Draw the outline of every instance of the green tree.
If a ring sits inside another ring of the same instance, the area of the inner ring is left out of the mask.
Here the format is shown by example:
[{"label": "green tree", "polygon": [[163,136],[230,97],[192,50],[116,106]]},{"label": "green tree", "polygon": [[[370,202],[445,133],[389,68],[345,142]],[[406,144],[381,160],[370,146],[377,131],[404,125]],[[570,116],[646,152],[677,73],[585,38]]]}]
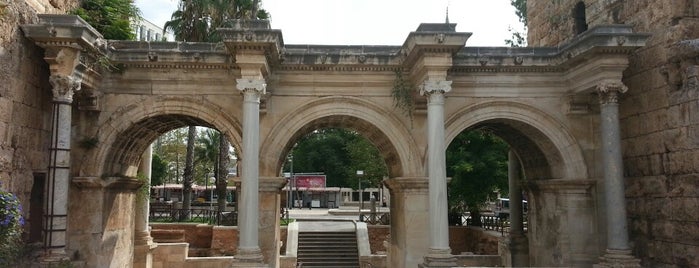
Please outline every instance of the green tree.
[{"label": "green tree", "polygon": [[217,28],[230,27],[232,20],[237,19],[269,19],[269,14],[263,9],[258,9],[259,4],[257,0],[181,0],[177,11],[173,12],[171,19],[164,26],[164,31],[171,30],[174,34],[177,41],[200,42],[217,42],[221,40],[216,31]]},{"label": "green tree", "polygon": [[511,26],[508,30],[511,34],[511,39],[505,40],[505,44],[514,47],[523,47],[527,45],[526,34],[528,24],[527,15],[527,11],[526,0],[511,0],[511,4],[515,9],[515,13],[518,17],[520,22],[522,22],[525,27],[523,33],[513,29]]},{"label": "green tree", "polygon": [[140,11],[135,5],[133,0],[84,0],[80,6],[70,13],[80,16],[82,18],[99,32],[107,39],[122,40],[134,40],[135,36],[131,27],[131,21],[140,19]]},{"label": "green tree", "polygon": [[170,131],[162,135],[156,140],[154,148],[154,153],[161,157],[166,164],[166,179],[168,182],[181,183],[181,175],[183,172],[184,163],[186,152],[186,140],[188,128],[181,128]]},{"label": "green tree", "polygon": [[152,157],[151,176],[150,186],[158,185],[162,185],[164,182],[167,175],[167,164],[161,157],[154,153]]},{"label": "green tree", "polygon": [[479,130],[461,132],[448,147],[446,152],[447,176],[451,177],[448,190],[450,210],[462,210],[467,209],[471,214],[473,225],[480,226],[480,207],[484,205],[487,200],[495,197],[495,191],[506,194],[508,188],[507,167],[507,154],[509,147],[506,143],[491,133]]},{"label": "green tree", "polygon": [[[315,172],[322,172],[327,176],[326,185],[330,187],[358,187],[356,170],[365,170],[365,175],[361,178],[364,185],[377,186],[383,177],[387,175],[387,169],[382,157],[374,145],[356,132],[337,128],[318,129],[301,138],[297,143],[292,151],[294,166],[294,173]],[[284,168],[285,173],[290,171],[290,163],[286,162]]]},{"label": "green tree", "polygon": [[222,135],[216,130],[209,128],[201,132],[197,140],[197,145],[195,149],[195,163],[199,166],[203,167],[202,177],[208,179],[208,174],[212,173],[215,178],[216,192],[219,198],[217,199],[218,211],[224,211],[226,204],[226,192],[228,168],[231,156],[230,151],[230,146],[224,135]]}]

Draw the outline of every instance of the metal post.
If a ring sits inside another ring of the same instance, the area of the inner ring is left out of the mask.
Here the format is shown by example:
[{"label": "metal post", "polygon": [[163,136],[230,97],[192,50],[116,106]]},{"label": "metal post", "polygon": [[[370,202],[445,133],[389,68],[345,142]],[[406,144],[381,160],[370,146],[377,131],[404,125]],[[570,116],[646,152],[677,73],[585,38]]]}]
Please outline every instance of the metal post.
[{"label": "metal post", "polygon": [[359,200],[359,204],[358,215],[360,223],[362,220],[362,213],[361,213],[363,205],[363,201],[362,197],[363,193],[361,185],[361,178],[364,174],[364,171],[362,170],[358,170],[357,169],[356,174],[358,178],[358,182]]}]

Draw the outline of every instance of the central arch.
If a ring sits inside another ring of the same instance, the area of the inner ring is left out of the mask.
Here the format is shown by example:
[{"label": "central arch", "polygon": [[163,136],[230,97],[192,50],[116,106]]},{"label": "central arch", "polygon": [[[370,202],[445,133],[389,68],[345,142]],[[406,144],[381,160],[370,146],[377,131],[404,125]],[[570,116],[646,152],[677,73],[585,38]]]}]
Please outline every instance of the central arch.
[{"label": "central arch", "polygon": [[424,174],[416,143],[408,129],[393,113],[369,101],[354,97],[325,97],[306,104],[290,112],[276,124],[263,144],[260,156],[261,172],[267,176],[276,176],[285,161],[285,157],[292,147],[295,140],[315,129],[327,127],[336,127],[352,129],[369,139],[381,152],[386,162],[390,177]]}]

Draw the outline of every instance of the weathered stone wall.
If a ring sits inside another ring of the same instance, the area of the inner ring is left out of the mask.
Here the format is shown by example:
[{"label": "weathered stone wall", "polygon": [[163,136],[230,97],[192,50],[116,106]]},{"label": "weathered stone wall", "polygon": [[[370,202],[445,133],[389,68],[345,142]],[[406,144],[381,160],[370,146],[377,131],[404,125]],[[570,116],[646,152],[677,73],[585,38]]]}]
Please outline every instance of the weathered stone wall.
[{"label": "weathered stone wall", "polygon": [[[65,0],[32,0],[30,1],[2,1],[9,5],[0,8],[0,181],[1,187],[17,194],[25,210],[25,217],[29,217],[30,199],[34,173],[46,172],[48,165],[48,147],[50,135],[51,93],[48,81],[48,68],[43,58],[43,51],[23,36],[19,25],[37,22],[37,13],[63,13],[79,1]],[[27,230],[32,223],[26,225]]]},{"label": "weathered stone wall", "polygon": [[[699,267],[699,213],[696,209],[699,205],[699,89],[692,79],[696,78],[697,63],[693,56],[685,57],[673,57],[678,51],[672,46],[677,42],[699,38],[699,4],[693,0],[665,0],[599,1],[585,1],[587,24],[591,27],[602,24],[619,23],[633,25],[635,32],[646,32],[652,34],[646,46],[630,56],[630,66],[624,74],[624,82],[630,90],[622,96],[620,108],[622,137],[626,182],[626,193],[630,233],[635,255],[641,257],[644,266],[653,267],[658,266]],[[530,46],[554,46],[571,40],[575,36],[572,10],[579,1],[570,0],[552,1],[528,0],[529,31],[528,40]]]}]

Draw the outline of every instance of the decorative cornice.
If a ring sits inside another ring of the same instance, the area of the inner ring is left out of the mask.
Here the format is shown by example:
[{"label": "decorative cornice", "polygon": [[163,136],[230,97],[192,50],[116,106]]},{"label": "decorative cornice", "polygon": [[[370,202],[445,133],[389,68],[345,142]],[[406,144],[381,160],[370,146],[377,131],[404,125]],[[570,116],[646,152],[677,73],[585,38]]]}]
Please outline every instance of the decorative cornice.
[{"label": "decorative cornice", "polygon": [[136,68],[159,69],[239,69],[235,66],[226,64],[188,64],[164,62],[154,63],[147,63],[139,62],[141,63],[132,62],[134,63],[126,62],[121,63],[126,67],[131,68]]},{"label": "decorative cornice", "polygon": [[427,177],[400,177],[384,180],[383,182],[390,190],[392,194],[399,193],[421,193],[426,194],[428,191],[428,181]]}]

